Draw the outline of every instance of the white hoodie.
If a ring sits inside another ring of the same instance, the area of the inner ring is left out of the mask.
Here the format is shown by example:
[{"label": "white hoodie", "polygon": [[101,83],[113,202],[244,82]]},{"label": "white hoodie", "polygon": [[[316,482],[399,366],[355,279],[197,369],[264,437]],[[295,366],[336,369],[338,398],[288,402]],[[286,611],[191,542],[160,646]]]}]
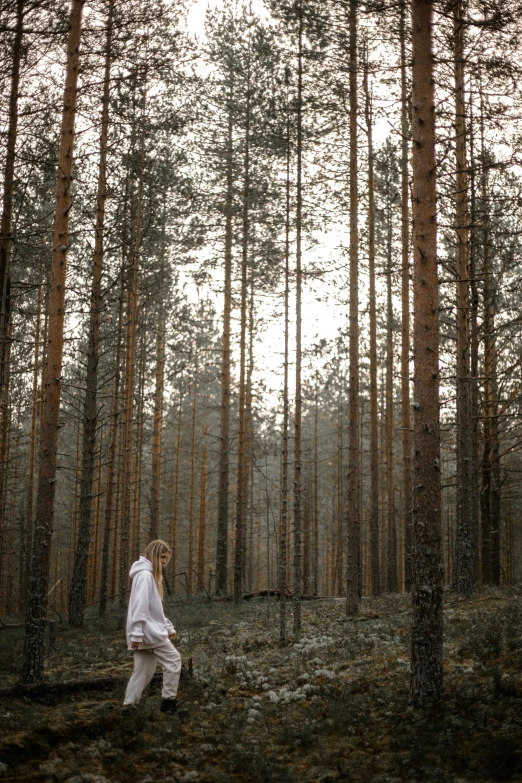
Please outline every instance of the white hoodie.
[{"label": "white hoodie", "polygon": [[152,563],[141,555],[139,560],[134,562],[130,570],[130,577],[132,581],[132,586],[127,619],[127,638],[129,649],[132,642],[140,642],[140,649],[150,649],[166,643],[169,636],[175,632],[172,624],[164,615],[162,600],[159,595],[153,575]]}]

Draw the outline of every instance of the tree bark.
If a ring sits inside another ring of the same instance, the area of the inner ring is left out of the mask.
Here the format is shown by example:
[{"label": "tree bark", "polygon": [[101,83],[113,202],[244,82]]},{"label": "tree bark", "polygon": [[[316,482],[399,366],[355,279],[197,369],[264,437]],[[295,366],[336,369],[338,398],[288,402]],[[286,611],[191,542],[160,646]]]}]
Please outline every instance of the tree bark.
[{"label": "tree bark", "polygon": [[198,584],[197,586],[199,591],[204,589],[206,553],[206,530],[207,508],[206,504],[207,498],[207,470],[208,452],[206,444],[208,429],[205,424],[203,435],[203,448],[200,467],[200,494],[199,513],[198,536],[197,571]]},{"label": "tree bark", "polygon": [[165,321],[163,307],[163,303],[160,303],[156,341],[156,361],[155,384],[153,429],[152,448],[152,464],[149,537],[151,541],[159,538],[160,509],[161,499],[161,477],[162,443],[163,409],[165,350]]},{"label": "tree bark", "polygon": [[470,352],[471,374],[470,384],[471,426],[471,437],[470,508],[472,550],[473,554],[473,581],[477,584],[479,577],[479,536],[480,502],[479,477],[480,476],[479,437],[480,406],[479,401],[479,338],[478,323],[479,297],[477,281],[477,257],[478,253],[477,240],[477,218],[475,176],[476,163],[475,159],[472,108],[473,104],[471,92],[469,101],[470,113],[469,127],[470,153],[470,189],[471,197],[470,201],[471,213],[470,217],[471,237],[469,252],[470,304]]},{"label": "tree bark", "polygon": [[248,267],[249,223],[250,178],[250,124],[251,118],[250,103],[251,99],[250,72],[248,63],[246,94],[245,125],[244,179],[243,184],[242,223],[241,295],[240,316],[240,365],[238,415],[238,452],[237,485],[234,561],[234,601],[240,601],[243,593],[243,555],[245,528],[246,490],[246,343],[247,319]]},{"label": "tree bark", "polygon": [[[11,305],[10,300],[11,275],[10,271],[13,241],[12,234],[13,202],[18,122],[18,111],[20,67],[23,50],[23,30],[25,0],[16,0],[16,23],[12,48],[11,76],[9,106],[9,117],[7,133],[3,189],[2,214],[0,228],[0,349],[0,377],[1,435],[2,441],[6,438],[5,420],[8,416],[8,403],[6,390],[7,378],[9,372],[8,357],[9,326]],[[4,446],[3,442],[0,445],[0,455],[4,455]],[[5,471],[5,463],[2,459],[0,466]]]},{"label": "tree bark", "polygon": [[489,585],[493,580],[492,511],[491,506],[492,494],[493,415],[495,406],[493,390],[494,379],[495,350],[493,333],[494,327],[494,312],[492,302],[492,291],[490,245],[490,227],[488,185],[488,164],[484,139],[484,121],[482,87],[480,91],[481,115],[481,184],[482,218],[482,262],[483,334],[483,355],[484,377],[483,402],[483,447],[481,463],[481,550],[482,582]]},{"label": "tree bark", "polygon": [[412,523],[413,501],[412,464],[412,437],[410,391],[410,272],[409,251],[410,237],[409,214],[409,183],[408,168],[409,146],[408,141],[409,135],[406,36],[406,0],[401,0],[400,17],[401,103],[401,254],[402,260],[401,279],[402,283],[401,292],[402,315],[401,320],[401,417],[402,441],[403,510],[404,542],[404,576],[405,590],[410,592],[412,576]]},{"label": "tree bark", "polygon": [[456,267],[457,289],[456,314],[457,351],[456,364],[456,389],[457,405],[456,416],[457,456],[457,484],[456,493],[457,505],[454,566],[452,584],[459,594],[470,595],[473,589],[473,561],[470,512],[470,480],[471,452],[469,330],[469,282],[468,246],[469,240],[468,191],[464,80],[464,25],[462,21],[466,7],[462,0],[458,0],[453,9],[454,74],[455,82],[455,113],[456,203]]},{"label": "tree bark", "polygon": [[29,462],[28,473],[27,498],[27,527],[26,558],[24,580],[24,590],[27,597],[30,573],[29,565],[31,560],[33,533],[34,497],[35,461],[37,440],[38,396],[39,379],[38,374],[39,366],[41,317],[43,293],[43,266],[40,271],[37,299],[37,306],[35,330],[35,342],[33,372],[33,380]]},{"label": "tree bark", "polygon": [[178,520],[179,490],[179,479],[181,452],[182,410],[182,395],[180,390],[180,394],[177,427],[176,454],[176,462],[173,493],[173,509],[172,516],[169,527],[169,533],[168,542],[172,549],[171,567],[171,572],[173,576],[172,593],[176,593],[177,557],[177,542],[178,538],[177,534]]},{"label": "tree bark", "polygon": [[279,541],[279,586],[281,594],[280,603],[280,619],[279,638],[281,645],[286,644],[287,639],[286,618],[286,602],[288,585],[287,558],[288,530],[288,498],[289,490],[288,481],[289,459],[288,447],[289,427],[289,303],[290,247],[290,184],[291,138],[290,113],[288,94],[288,71],[286,77],[287,116],[286,121],[286,171],[285,194],[285,261],[284,284],[284,354],[283,413],[282,436],[281,503]]},{"label": "tree bark", "polygon": [[131,522],[131,556],[134,560],[138,560],[141,549],[141,501],[144,423],[145,417],[144,409],[145,405],[145,384],[147,353],[147,323],[141,324],[138,373],[137,408],[135,435],[133,467],[133,496]]},{"label": "tree bark", "polygon": [[369,265],[369,305],[370,327],[370,511],[370,552],[371,592],[373,596],[379,595],[381,591],[380,577],[379,538],[380,521],[379,506],[379,466],[378,421],[377,364],[377,325],[375,279],[375,215],[374,182],[373,123],[370,92],[368,85],[368,65],[366,56],[364,72],[365,106],[365,113],[368,143],[368,243]]},{"label": "tree bark", "polygon": [[26,627],[22,668],[22,677],[24,682],[34,682],[43,678],[44,670],[44,636],[47,607],[47,591],[50,561],[50,549],[53,521],[61,389],[67,249],[69,241],[69,218],[71,202],[71,177],[72,173],[78,75],[80,60],[79,48],[84,0],[72,0],[70,13],[65,84],[58,166],[59,173],[57,187],[49,303],[49,322],[45,386],[46,390],[41,427],[38,486],[35,519],[35,530],[31,574],[30,596]]},{"label": "tree bark", "polygon": [[358,292],[359,279],[358,260],[358,201],[357,98],[357,16],[358,0],[350,0],[349,9],[349,75],[350,97],[350,235],[349,262],[350,267],[349,304],[349,373],[350,379],[349,398],[348,450],[347,525],[348,538],[346,576],[346,612],[350,617],[359,613],[360,538],[360,510],[359,505],[360,485],[360,422],[359,399],[359,315]]},{"label": "tree bark", "polygon": [[439,422],[439,346],[437,252],[436,235],[435,125],[432,38],[432,0],[412,0],[413,55],[412,80],[413,121],[412,126],[414,284],[414,472],[412,617],[410,698],[414,707],[424,708],[437,704],[443,697],[443,624],[442,599],[443,575],[441,545],[440,427]]},{"label": "tree bark", "polygon": [[118,587],[120,610],[124,611],[126,606],[128,577],[130,562],[130,539],[132,527],[131,498],[132,480],[133,415],[135,380],[137,311],[139,266],[142,232],[143,188],[145,149],[145,124],[146,88],[144,84],[142,105],[141,128],[140,159],[139,165],[135,239],[129,267],[126,335],[123,440],[123,462],[120,539]]},{"label": "tree bark", "polygon": [[103,244],[104,237],[109,119],[110,79],[114,0],[109,0],[105,49],[105,62],[100,141],[100,156],[98,173],[95,241],[92,278],[86,378],[86,388],[83,411],[82,468],[80,490],[78,534],[76,545],[76,552],[69,596],[69,623],[74,627],[81,627],[84,622],[84,610],[87,592],[87,572],[92,510],[92,500],[97,422],[98,418],[97,403],[98,369],[101,313],[102,309],[102,278],[104,249]]},{"label": "tree bark", "polygon": [[386,587],[388,592],[393,593],[398,592],[397,535],[395,517],[395,493],[393,449],[394,433],[393,394],[393,318],[392,295],[392,216],[391,205],[388,204],[387,264],[386,269],[387,298],[386,319],[386,409],[385,413],[386,423],[386,469],[387,503],[387,571]]},{"label": "tree bark", "polygon": [[232,297],[232,250],[233,228],[232,218],[233,196],[233,129],[232,104],[228,110],[227,158],[227,183],[225,219],[224,300],[221,375],[220,441],[219,458],[218,493],[217,549],[216,554],[216,594],[223,596],[228,593],[228,527],[230,439],[229,435],[230,417],[230,344]]},{"label": "tree bark", "polygon": [[191,436],[191,459],[190,474],[189,497],[188,522],[188,543],[187,584],[187,591],[189,596],[193,593],[194,575],[194,505],[195,483],[195,458],[196,436],[197,406],[197,369],[198,365],[197,358],[195,364],[196,370],[193,385],[192,415]]},{"label": "tree bark", "polygon": [[[120,273],[120,289],[116,346],[115,369],[113,400],[110,421],[110,433],[109,437],[106,491],[102,540],[102,552],[100,577],[99,614],[100,619],[105,616],[109,580],[110,540],[114,479],[116,467],[118,434],[119,428],[120,381],[121,377],[121,351],[123,326],[124,284],[124,268],[123,264]],[[113,542],[116,549],[116,535]]]}]

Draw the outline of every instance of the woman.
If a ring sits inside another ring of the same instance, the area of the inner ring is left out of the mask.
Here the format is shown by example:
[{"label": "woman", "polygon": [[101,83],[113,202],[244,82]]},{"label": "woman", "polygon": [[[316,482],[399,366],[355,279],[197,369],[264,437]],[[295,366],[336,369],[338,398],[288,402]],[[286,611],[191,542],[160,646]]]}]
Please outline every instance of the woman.
[{"label": "woman", "polygon": [[129,649],[134,651],[134,670],[127,687],[123,706],[128,708],[135,706],[154,674],[157,661],[161,664],[163,671],[163,679],[161,711],[177,713],[177,703],[176,699],[181,669],[181,657],[171,641],[176,635],[173,625],[164,615],[162,600],[163,596],[163,579],[162,570],[170,560],[171,552],[170,548],[163,540],[154,540],[146,548],[143,555],[132,566],[130,570],[132,585],[127,618],[127,639]]}]

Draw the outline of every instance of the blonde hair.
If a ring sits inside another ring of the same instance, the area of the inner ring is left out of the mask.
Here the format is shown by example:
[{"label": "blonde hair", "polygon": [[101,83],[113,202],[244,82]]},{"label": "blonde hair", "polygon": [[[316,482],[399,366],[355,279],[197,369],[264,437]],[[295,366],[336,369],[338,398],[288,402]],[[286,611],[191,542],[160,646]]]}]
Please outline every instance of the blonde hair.
[{"label": "blonde hair", "polygon": [[163,577],[161,559],[160,559],[162,555],[168,554],[170,560],[171,548],[162,540],[154,540],[148,544],[143,554],[143,556],[152,563],[153,575],[160,598],[163,599]]}]

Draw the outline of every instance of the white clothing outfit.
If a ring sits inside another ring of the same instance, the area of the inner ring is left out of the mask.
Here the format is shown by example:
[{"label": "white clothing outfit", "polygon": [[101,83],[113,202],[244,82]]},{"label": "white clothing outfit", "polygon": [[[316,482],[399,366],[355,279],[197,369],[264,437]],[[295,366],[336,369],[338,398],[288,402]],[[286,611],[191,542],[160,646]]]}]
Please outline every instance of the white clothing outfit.
[{"label": "white clothing outfit", "polygon": [[169,636],[175,632],[173,625],[164,615],[163,606],[153,575],[152,564],[149,560],[141,556],[131,567],[130,574],[132,586],[127,619],[127,639],[129,650],[132,642],[140,642],[140,648],[134,651],[134,670],[127,687],[124,701],[125,705],[136,703],[154,675],[157,660],[161,665],[163,670],[162,698],[172,699],[176,697],[181,669],[181,658],[178,651],[169,640]]},{"label": "white clothing outfit", "polygon": [[134,650],[134,670],[126,689],[124,705],[131,705],[137,703],[144,690],[151,680],[155,672],[157,661],[161,664],[163,671],[162,697],[166,699],[174,699],[177,693],[181,669],[181,658],[178,651],[168,640],[166,643],[151,649]]},{"label": "white clothing outfit", "polygon": [[168,641],[169,636],[175,632],[173,625],[164,615],[163,604],[158,592],[153,575],[152,563],[141,555],[139,560],[134,563],[130,570],[130,577],[132,581],[132,586],[127,618],[127,637],[129,649],[131,642],[139,642],[141,650],[154,648]]}]

